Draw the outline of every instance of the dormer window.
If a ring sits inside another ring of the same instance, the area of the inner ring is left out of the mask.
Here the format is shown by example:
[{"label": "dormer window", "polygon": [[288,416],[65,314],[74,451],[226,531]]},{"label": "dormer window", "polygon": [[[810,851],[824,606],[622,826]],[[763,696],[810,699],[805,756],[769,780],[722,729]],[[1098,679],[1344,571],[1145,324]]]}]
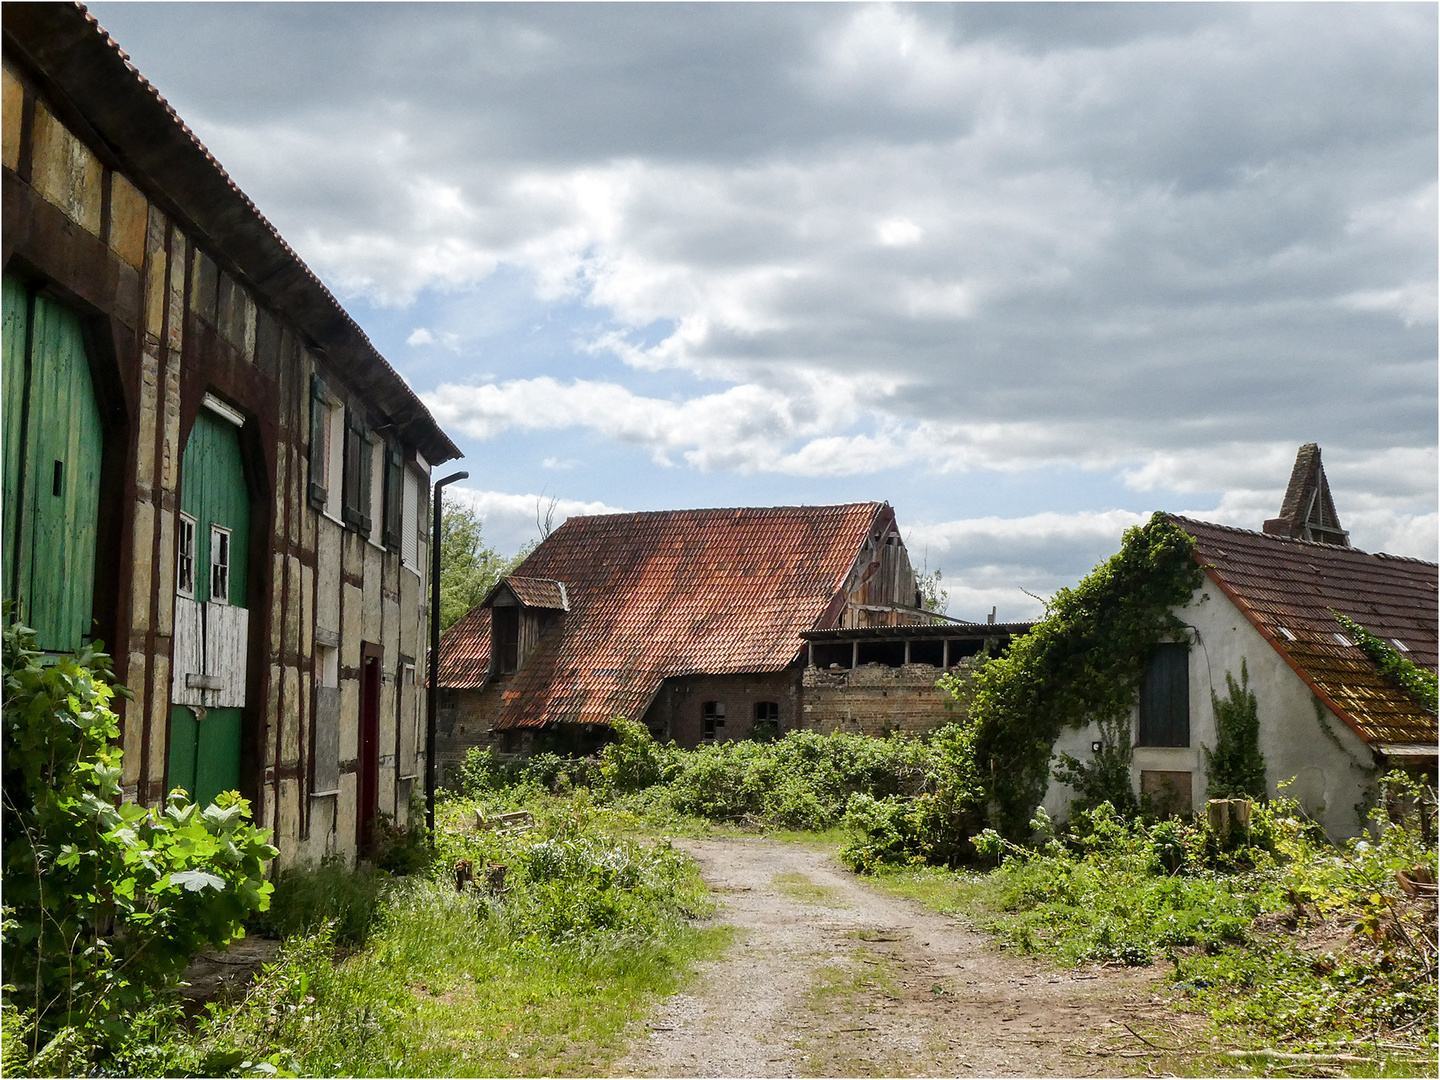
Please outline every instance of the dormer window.
[{"label": "dormer window", "polygon": [[517,605],[492,607],[492,633],[494,641],[493,653],[498,674],[513,674],[518,668],[519,623],[520,611]]},{"label": "dormer window", "polygon": [[519,671],[544,634],[569,609],[568,598],[564,584],[554,580],[513,576],[500,579],[481,604],[491,611],[491,673],[497,676],[509,675]]}]

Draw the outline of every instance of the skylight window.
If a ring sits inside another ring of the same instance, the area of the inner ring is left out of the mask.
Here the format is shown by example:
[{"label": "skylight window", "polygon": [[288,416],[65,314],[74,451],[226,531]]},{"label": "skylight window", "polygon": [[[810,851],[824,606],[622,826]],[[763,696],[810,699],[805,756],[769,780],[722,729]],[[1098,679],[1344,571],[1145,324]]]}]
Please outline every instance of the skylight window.
[{"label": "skylight window", "polygon": [[1339,643],[1345,646],[1353,646],[1353,642],[1349,640],[1346,636],[1337,632],[1333,635]]}]

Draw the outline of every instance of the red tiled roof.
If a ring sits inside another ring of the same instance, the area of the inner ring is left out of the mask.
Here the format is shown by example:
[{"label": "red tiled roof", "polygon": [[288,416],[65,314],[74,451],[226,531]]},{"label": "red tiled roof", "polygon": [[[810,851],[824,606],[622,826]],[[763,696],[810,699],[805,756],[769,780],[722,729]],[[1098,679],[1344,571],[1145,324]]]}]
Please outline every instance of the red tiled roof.
[{"label": "red tiled roof", "polygon": [[503,577],[487,596],[484,603],[488,603],[502,585],[508,586],[519,602],[528,607],[566,611],[569,607],[567,593],[563,582],[547,579],[513,576]]},{"label": "red tiled roof", "polygon": [[[517,568],[520,576],[564,582],[570,609],[540,641],[514,677],[488,685],[484,711],[498,728],[533,727],[551,721],[607,723],[617,715],[640,719],[665,677],[696,673],[772,672],[782,670],[798,656],[801,632],[824,625],[870,530],[887,507],[880,502],[847,505],[666,511],[570,518]],[[472,689],[483,684],[489,653],[489,609],[476,608],[459,621],[442,638],[440,657],[441,686]]]},{"label": "red tiled roof", "polygon": [[1208,574],[1327,705],[1370,744],[1436,744],[1438,722],[1398,689],[1356,645],[1344,645],[1337,635],[1344,632],[1329,610],[1339,611],[1388,643],[1403,642],[1405,659],[1434,672],[1437,664],[1437,567],[1435,563],[1274,536],[1170,516],[1196,540],[1196,556]]}]

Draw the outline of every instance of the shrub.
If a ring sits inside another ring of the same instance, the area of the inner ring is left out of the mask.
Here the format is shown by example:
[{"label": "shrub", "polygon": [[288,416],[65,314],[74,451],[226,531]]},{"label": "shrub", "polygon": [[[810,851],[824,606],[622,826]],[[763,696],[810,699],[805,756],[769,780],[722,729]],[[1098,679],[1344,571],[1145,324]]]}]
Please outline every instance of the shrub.
[{"label": "shrub", "polygon": [[30,1056],[38,1055],[52,1035],[64,1043],[122,1040],[129,1016],[175,980],[194,952],[243,934],[243,918],[268,906],[272,886],[263,880],[266,866],[277,853],[264,832],[250,825],[248,803],[230,791],[202,810],[177,788],[163,810],[120,801],[121,755],[108,656],[89,648],[73,656],[43,665],[29,629],[12,625],[4,630],[3,860],[5,889],[4,970],[6,1003],[27,1019]]}]

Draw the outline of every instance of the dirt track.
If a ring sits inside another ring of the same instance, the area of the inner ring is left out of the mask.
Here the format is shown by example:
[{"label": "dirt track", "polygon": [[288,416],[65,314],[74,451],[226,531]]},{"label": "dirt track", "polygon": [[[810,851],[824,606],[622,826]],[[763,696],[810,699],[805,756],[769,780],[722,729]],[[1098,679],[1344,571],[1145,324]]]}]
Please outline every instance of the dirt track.
[{"label": "dirt track", "polygon": [[676,841],[695,857],[720,904],[716,920],[739,928],[728,955],[705,966],[694,987],[661,1003],[627,1056],[615,1064],[616,1076],[1080,1076],[1141,1074],[1162,1064],[1153,1050],[1122,1025],[1144,1032],[1148,1020],[1180,1021],[1156,999],[1162,973],[1155,969],[1067,969],[1002,953],[983,935],[961,922],[878,891],[844,869],[827,852],[762,838]]}]

